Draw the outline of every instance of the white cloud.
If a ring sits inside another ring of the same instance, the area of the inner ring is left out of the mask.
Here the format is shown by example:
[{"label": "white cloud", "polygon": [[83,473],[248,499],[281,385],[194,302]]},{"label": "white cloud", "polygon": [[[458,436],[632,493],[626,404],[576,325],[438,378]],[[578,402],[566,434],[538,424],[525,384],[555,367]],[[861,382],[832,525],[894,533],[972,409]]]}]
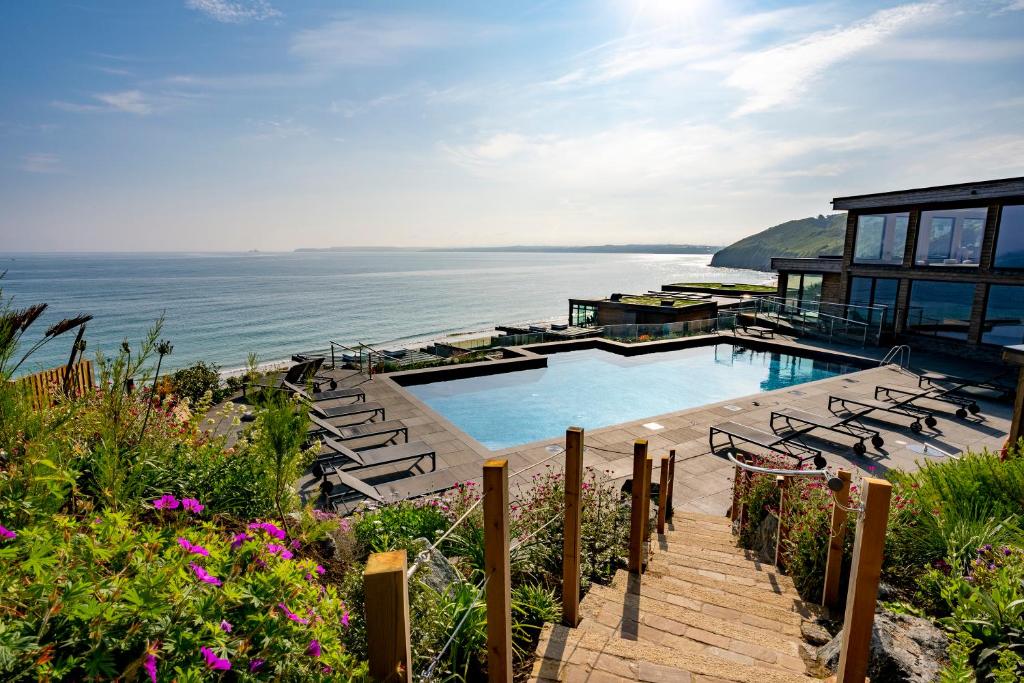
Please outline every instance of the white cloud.
[{"label": "white cloud", "polygon": [[890,59],[966,63],[977,63],[1018,59],[1024,55],[1024,41],[992,39],[983,40],[948,38],[939,39],[906,39],[890,42],[873,51],[870,56],[881,59]]},{"label": "white cloud", "polygon": [[48,174],[59,173],[63,171],[63,166],[60,158],[57,154],[37,152],[24,155],[21,159],[20,168],[26,172],[40,174]]},{"label": "white cloud", "polygon": [[260,21],[280,16],[280,12],[272,7],[266,0],[240,0],[236,1],[224,0],[186,0],[185,4],[188,8],[200,11],[215,20],[224,23],[241,23],[249,21]]},{"label": "white cloud", "polygon": [[388,64],[413,51],[444,46],[462,38],[471,31],[469,27],[424,17],[391,15],[379,16],[359,15],[344,19],[332,21],[320,27],[301,31],[294,36],[290,48],[291,53],[314,64],[337,67]]},{"label": "white cloud", "polygon": [[849,27],[815,33],[800,40],[768,49],[745,54],[732,69],[725,82],[729,85],[748,92],[747,99],[733,112],[736,116],[773,109],[790,103],[802,95],[827,68],[886,42],[900,33],[934,20],[942,15],[942,3],[926,2],[882,10]]},{"label": "white cloud", "polygon": [[111,93],[100,93],[92,96],[97,100],[105,104],[112,110],[140,115],[147,115],[153,112],[153,108],[140,90],[128,90],[124,91]]}]

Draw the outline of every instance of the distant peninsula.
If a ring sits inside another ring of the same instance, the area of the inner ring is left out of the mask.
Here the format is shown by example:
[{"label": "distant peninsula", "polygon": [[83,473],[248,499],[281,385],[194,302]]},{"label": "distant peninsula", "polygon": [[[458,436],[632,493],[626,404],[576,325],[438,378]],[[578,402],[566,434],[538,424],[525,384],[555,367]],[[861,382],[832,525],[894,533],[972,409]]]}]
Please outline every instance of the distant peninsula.
[{"label": "distant peninsula", "polygon": [[664,244],[627,244],[617,245],[565,246],[535,245],[493,246],[485,247],[440,247],[436,248],[414,247],[340,247],[318,248],[297,248],[295,252],[328,252],[401,250],[406,251],[435,252],[505,252],[528,253],[632,253],[655,254],[713,254],[719,250],[721,246]]},{"label": "distant peninsula", "polygon": [[710,266],[769,271],[771,257],[814,257],[824,254],[842,254],[846,225],[846,213],[839,213],[828,216],[822,215],[784,222],[738,241],[716,252],[711,261]]}]

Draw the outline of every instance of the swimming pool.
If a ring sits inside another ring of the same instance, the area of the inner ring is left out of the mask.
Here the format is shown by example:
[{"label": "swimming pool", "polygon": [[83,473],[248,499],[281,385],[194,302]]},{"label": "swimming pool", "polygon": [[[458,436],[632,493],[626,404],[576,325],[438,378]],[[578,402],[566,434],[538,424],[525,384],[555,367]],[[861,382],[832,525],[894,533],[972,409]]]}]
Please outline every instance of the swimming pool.
[{"label": "swimming pool", "polygon": [[410,386],[406,389],[489,449],[495,450],[557,436],[573,425],[593,429],[818,380],[853,371],[855,367],[771,352],[756,351],[727,344],[627,357],[600,350],[580,350],[549,355],[548,367]]}]

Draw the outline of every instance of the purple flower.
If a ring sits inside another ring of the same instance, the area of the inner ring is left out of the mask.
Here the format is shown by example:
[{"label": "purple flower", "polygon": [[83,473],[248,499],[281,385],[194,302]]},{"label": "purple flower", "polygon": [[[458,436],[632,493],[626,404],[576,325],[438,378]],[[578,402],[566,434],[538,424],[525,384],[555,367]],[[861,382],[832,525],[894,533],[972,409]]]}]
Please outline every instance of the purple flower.
[{"label": "purple flower", "polygon": [[269,535],[280,540],[284,540],[286,536],[286,532],[272,523],[266,522],[262,523],[251,523],[249,526],[250,529],[260,529]]},{"label": "purple flower", "polygon": [[1002,551],[1003,555],[1009,557],[1012,553],[1011,549],[1005,545],[1002,549]]},{"label": "purple flower", "polygon": [[295,538],[290,544],[290,548],[294,550],[297,550],[301,548],[301,544],[299,540]]},{"label": "purple flower", "polygon": [[154,508],[164,510],[164,509],[169,510],[177,509],[179,507],[180,503],[177,498],[170,494],[166,494],[163,496],[153,501]]},{"label": "purple flower", "polygon": [[304,625],[308,625],[308,620],[301,617],[290,611],[285,604],[282,602],[277,605],[285,614],[287,618],[297,623]]},{"label": "purple flower", "polygon": [[244,532],[234,534],[232,542],[230,546],[232,550],[236,550],[248,540],[251,538],[248,534]]},{"label": "purple flower", "polygon": [[347,610],[346,609],[343,613],[341,620],[344,627],[349,627],[349,614]]},{"label": "purple flower", "polygon": [[210,574],[201,566],[194,563],[190,563],[190,566],[194,574],[203,582],[217,586],[221,586],[222,584],[221,580]]},{"label": "purple flower", "polygon": [[228,659],[219,657],[209,648],[204,646],[200,649],[205,659],[206,665],[209,669],[216,671],[223,671],[230,670],[231,665]]},{"label": "purple flower", "polygon": [[307,653],[314,657],[320,657],[322,653],[322,649],[317,639],[312,639],[307,649]]},{"label": "purple flower", "polygon": [[991,544],[987,544],[983,547],[986,552],[990,552],[992,550],[992,546]]},{"label": "purple flower", "polygon": [[277,544],[267,544],[267,549],[269,553],[280,555],[283,559],[288,560],[293,558],[293,553],[282,546]]},{"label": "purple flower", "polygon": [[0,537],[5,539],[12,540],[16,538],[17,534],[13,531],[12,531],[1,525],[0,526]]},{"label": "purple flower", "polygon": [[323,566],[319,565],[316,565],[316,569],[317,574],[321,575],[325,575],[325,570]]},{"label": "purple flower", "polygon": [[157,676],[156,657],[151,651],[147,656],[144,662],[143,667],[149,675],[152,683],[157,683]]},{"label": "purple flower", "polygon": [[259,658],[255,658],[250,661],[249,666],[249,672],[257,672],[264,666],[265,660]]},{"label": "purple flower", "polygon": [[179,545],[187,551],[202,556],[209,556],[209,551],[202,546],[197,544],[193,544],[183,537],[179,537],[177,540]]},{"label": "purple flower", "polygon": [[205,506],[200,503],[197,499],[191,498],[184,498],[181,502],[183,508],[193,513],[198,514],[204,510]]},{"label": "purple flower", "polygon": [[232,626],[227,620],[222,620],[220,624],[220,628],[225,632],[230,633],[232,630]]},{"label": "purple flower", "polygon": [[988,570],[990,571],[994,571],[996,570],[996,566],[994,563],[990,563],[988,566]]}]

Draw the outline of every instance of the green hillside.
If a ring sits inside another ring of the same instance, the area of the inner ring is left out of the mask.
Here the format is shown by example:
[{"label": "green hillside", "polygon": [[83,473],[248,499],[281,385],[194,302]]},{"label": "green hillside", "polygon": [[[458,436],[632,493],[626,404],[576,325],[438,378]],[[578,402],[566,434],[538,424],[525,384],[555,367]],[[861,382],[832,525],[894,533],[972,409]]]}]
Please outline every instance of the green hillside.
[{"label": "green hillside", "polygon": [[766,271],[770,270],[770,258],[775,257],[815,257],[822,254],[835,255],[842,253],[846,222],[846,213],[840,213],[829,216],[810,217],[785,222],[743,239],[717,252],[712,258],[711,265],[721,267],[744,268]]}]

